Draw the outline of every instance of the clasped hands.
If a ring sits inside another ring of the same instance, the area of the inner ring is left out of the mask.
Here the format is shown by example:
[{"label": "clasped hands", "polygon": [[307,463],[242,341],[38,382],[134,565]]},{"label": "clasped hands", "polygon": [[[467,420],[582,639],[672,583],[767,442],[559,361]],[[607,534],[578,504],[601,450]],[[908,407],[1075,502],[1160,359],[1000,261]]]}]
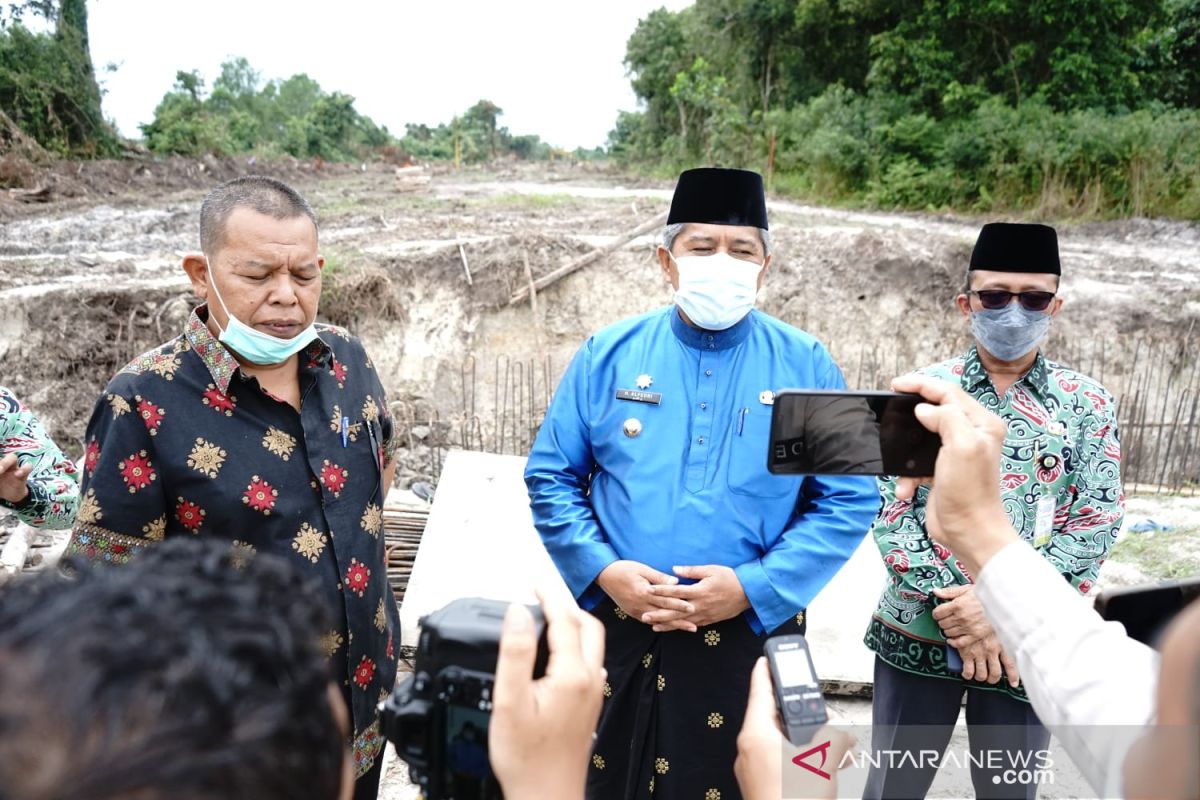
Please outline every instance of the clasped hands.
[{"label": "clasped hands", "polygon": [[996,685],[1006,674],[1009,684],[1014,688],[1018,686],[1020,678],[1016,663],[1003,649],[978,600],[971,585],[933,589],[933,594],[945,602],[933,609],[932,613],[948,643],[959,652],[963,663],[962,677],[966,680],[975,680]]},{"label": "clasped hands", "polygon": [[[678,566],[673,568],[674,575],[669,575],[639,562],[620,560],[610,564],[597,576],[597,582],[621,610],[659,632],[674,630],[694,632],[700,627],[735,617],[751,606],[733,568],[718,565]],[[679,578],[697,580],[695,584],[679,584]]]}]

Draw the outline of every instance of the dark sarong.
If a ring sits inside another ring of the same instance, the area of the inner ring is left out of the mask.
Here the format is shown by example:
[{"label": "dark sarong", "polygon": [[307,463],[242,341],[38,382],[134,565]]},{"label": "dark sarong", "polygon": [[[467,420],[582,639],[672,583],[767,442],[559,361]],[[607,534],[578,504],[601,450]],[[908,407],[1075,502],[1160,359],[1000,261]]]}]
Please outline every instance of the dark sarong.
[{"label": "dark sarong", "polygon": [[[691,632],[654,633],[651,627],[626,615],[607,597],[591,611],[606,626],[606,698],[588,777],[587,798],[596,800],[741,800],[733,769],[736,752],[736,739],[745,715],[751,671],[767,637],[756,635],[742,616]],[[802,613],[775,631],[773,635],[804,633],[805,623]]]}]

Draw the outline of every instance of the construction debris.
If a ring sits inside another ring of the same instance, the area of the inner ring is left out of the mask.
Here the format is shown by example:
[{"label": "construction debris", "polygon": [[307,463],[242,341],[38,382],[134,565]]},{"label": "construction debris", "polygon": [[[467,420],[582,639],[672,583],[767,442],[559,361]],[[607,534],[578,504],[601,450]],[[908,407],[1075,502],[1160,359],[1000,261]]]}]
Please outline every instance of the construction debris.
[{"label": "construction debris", "polygon": [[428,505],[419,506],[407,505],[385,505],[383,513],[383,523],[388,577],[398,604],[403,600],[417,552],[428,520],[430,508]]},{"label": "construction debris", "polygon": [[432,179],[430,171],[425,166],[414,165],[398,167],[394,171],[395,181],[395,190],[402,192],[421,192],[428,191],[431,185]]},{"label": "construction debris", "polygon": [[615,238],[603,246],[595,249],[532,282],[532,286],[527,286],[514,292],[509,301],[510,306],[521,302],[530,296],[531,291],[539,291],[580,269],[619,249],[638,237],[652,232],[662,227],[667,219],[667,212],[663,212],[654,218]]}]

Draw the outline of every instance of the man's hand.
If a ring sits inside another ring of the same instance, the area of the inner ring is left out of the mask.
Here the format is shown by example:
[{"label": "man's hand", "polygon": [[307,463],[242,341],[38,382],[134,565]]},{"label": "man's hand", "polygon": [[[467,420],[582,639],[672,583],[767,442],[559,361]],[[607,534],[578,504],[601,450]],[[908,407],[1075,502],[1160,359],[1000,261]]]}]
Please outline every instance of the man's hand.
[{"label": "man's hand", "polygon": [[[948,601],[933,608],[932,617],[938,624],[947,640],[953,639],[964,646],[992,635],[992,627],[987,619],[971,585],[962,585],[936,589],[932,592],[937,598]],[[957,649],[961,649],[960,644],[951,644]]]},{"label": "man's hand", "polygon": [[548,627],[549,660],[544,678],[532,680],[538,642],[530,611],[518,603],[510,606],[504,620],[495,677],[494,705],[489,734],[489,761],[507,800],[542,800],[549,798],[580,800],[584,797],[588,760],[603,700],[604,627],[597,619],[579,610],[569,599],[551,601],[539,594]]},{"label": "man's hand", "polygon": [[[784,738],[777,713],[769,670],[765,658],[759,658],[752,673],[749,699],[743,725],[737,739],[738,754],[734,764],[735,774],[744,800],[776,800],[783,796],[782,769],[784,754],[795,748]],[[800,775],[796,775],[789,783],[789,797],[832,798],[837,797],[837,779],[827,780],[813,774]],[[845,753],[856,741],[845,732],[827,725],[818,730],[809,744],[831,742],[826,763],[833,768],[826,771],[833,773],[842,762]],[[794,786],[794,782],[804,782],[804,787]]]},{"label": "man's hand", "polygon": [[[891,385],[895,391],[917,393],[930,402],[917,405],[914,413],[925,427],[939,434],[942,443],[935,466],[934,485],[926,501],[926,526],[932,537],[955,553],[973,574],[978,574],[990,558],[1010,543],[1019,540],[1004,512],[1000,498],[999,473],[1000,455],[1006,431],[1003,421],[985,409],[959,387],[946,381],[915,375],[896,378]],[[896,497],[899,501],[911,499],[919,485],[929,479],[902,478],[897,482]]]},{"label": "man's hand", "polygon": [[635,619],[646,622],[645,616],[651,612],[671,612],[682,618],[696,611],[689,601],[663,596],[656,596],[652,591],[655,586],[675,584],[678,578],[658,571],[642,563],[626,560],[610,563],[598,576],[596,581],[621,609]]},{"label": "man's hand", "polygon": [[994,633],[982,639],[960,646],[952,644],[959,652],[963,662],[962,677],[966,680],[974,680],[991,684],[998,684],[1003,676],[1002,671],[1007,674],[1009,684],[1014,688],[1018,687],[1020,680],[1018,669],[1015,662],[1002,648]]},{"label": "man's hand", "polygon": [[25,500],[29,493],[27,480],[33,468],[33,464],[19,465],[16,454],[9,454],[0,459],[0,498],[11,504],[15,504]]},{"label": "man's hand", "polygon": [[672,569],[680,577],[698,580],[694,585],[655,585],[650,588],[654,596],[663,600],[673,599],[689,603],[695,610],[681,614],[675,610],[653,611],[642,616],[643,621],[653,625],[654,631],[664,631],[677,629],[694,632],[700,627],[735,617],[751,606],[741,584],[732,568],[718,565],[678,566]]},{"label": "man's hand", "polygon": [[1015,688],[1019,683],[1019,673],[1016,664],[1003,650],[975,595],[973,586],[966,585],[934,589],[933,594],[947,602],[936,607],[932,613],[933,618],[937,621],[950,646],[958,650],[963,662],[962,677],[967,680],[976,680],[994,684],[998,683],[1002,677],[1001,666],[1007,675],[1009,684]]}]

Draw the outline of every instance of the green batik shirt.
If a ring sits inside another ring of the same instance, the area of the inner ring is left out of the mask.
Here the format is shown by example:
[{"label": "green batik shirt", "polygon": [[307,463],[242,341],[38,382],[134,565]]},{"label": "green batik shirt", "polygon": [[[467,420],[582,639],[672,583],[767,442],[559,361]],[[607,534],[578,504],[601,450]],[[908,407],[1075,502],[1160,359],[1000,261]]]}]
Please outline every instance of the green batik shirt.
[{"label": "green batik shirt", "polygon": [[35,527],[53,529],[69,529],[74,522],[80,499],[79,478],[76,466],[49,437],[41,424],[29,408],[25,406],[7,389],[0,387],[0,459],[15,453],[20,465],[33,465],[26,482],[29,493],[23,501],[12,504],[0,498],[0,509],[12,510],[22,522]]},{"label": "green batik shirt", "polygon": [[[1002,501],[1008,518],[1024,540],[1034,546],[1080,593],[1087,593],[1118,534],[1124,514],[1116,407],[1111,395],[1095,380],[1038,356],[1032,368],[1000,398],[973,346],[965,355],[919,371],[923,374],[956,382],[975,399],[1007,423],[1001,466]],[[864,642],[886,663],[898,669],[927,676],[960,679],[947,668],[945,639],[931,613],[938,601],[931,590],[974,582],[960,561],[943,546],[932,541],[925,528],[925,503],[929,491],[923,486],[912,501],[896,501],[894,477],[881,479],[882,506],[871,530],[889,574]],[[1026,700],[1023,687],[1012,689],[1003,681],[999,685],[977,684]]]}]

